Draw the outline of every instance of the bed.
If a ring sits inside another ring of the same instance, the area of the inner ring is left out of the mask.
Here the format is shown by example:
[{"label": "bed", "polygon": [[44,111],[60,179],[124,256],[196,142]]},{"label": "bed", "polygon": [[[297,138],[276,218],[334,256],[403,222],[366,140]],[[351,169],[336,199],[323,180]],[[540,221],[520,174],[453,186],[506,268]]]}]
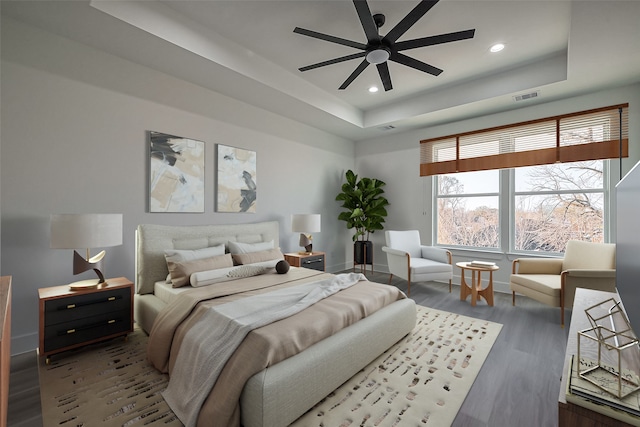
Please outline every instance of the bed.
[{"label": "bed", "polygon": [[[248,427],[273,427],[289,425],[318,402],[412,330],[415,324],[415,303],[402,295],[359,320],[306,347],[296,354],[258,371],[241,384],[236,414],[230,416],[236,425]],[[192,289],[188,286],[176,289],[166,285],[168,272],[165,250],[197,250],[223,245],[228,249],[231,242],[257,245],[273,241],[277,247],[279,224],[275,221],[249,224],[185,226],[173,226],[149,224],[139,225],[136,231],[136,249],[134,314],[137,325],[149,334],[153,330],[155,320],[168,317],[168,306],[183,293],[190,292],[194,294],[207,287]],[[330,280],[335,275],[292,267],[290,273],[279,275],[274,272],[269,274],[309,283],[314,280]],[[220,425],[218,417],[206,418],[209,414],[204,405],[197,426]],[[362,292],[362,286],[369,286],[377,292],[380,287],[391,288],[386,285],[363,282],[353,286],[353,292]],[[266,273],[261,279],[253,277],[248,280],[276,280]],[[311,313],[316,304],[298,315]],[[216,401],[213,391],[206,402]],[[297,319],[293,316],[283,322]],[[335,296],[325,299],[330,302]]]}]

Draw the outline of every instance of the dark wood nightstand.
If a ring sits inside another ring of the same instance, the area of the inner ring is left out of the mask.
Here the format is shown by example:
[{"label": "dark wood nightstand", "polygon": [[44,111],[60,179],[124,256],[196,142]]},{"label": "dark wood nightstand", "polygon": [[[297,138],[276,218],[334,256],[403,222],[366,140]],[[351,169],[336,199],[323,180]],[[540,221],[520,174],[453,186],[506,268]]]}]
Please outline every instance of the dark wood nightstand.
[{"label": "dark wood nightstand", "polygon": [[125,336],[133,331],[133,302],[134,284],[129,280],[122,277],[107,280],[107,285],[95,289],[77,290],[70,290],[68,285],[45,288],[39,289],[39,356],[45,356],[48,364],[51,355],[99,341],[120,336]]},{"label": "dark wood nightstand", "polygon": [[311,253],[288,253],[284,254],[286,260],[291,266],[298,267],[302,267],[321,271],[325,271],[325,252],[313,252]]}]

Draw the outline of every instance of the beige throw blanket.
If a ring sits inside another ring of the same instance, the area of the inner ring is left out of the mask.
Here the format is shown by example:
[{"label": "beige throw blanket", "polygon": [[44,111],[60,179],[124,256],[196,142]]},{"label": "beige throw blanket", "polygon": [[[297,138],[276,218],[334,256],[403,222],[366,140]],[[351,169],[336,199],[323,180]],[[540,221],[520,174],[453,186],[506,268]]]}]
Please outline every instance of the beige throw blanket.
[{"label": "beige throw blanket", "polygon": [[163,395],[169,406],[186,427],[194,427],[201,407],[227,361],[249,332],[260,327],[295,314],[323,299],[353,285],[362,280],[367,280],[363,274],[349,273],[322,280],[246,298],[209,309],[190,330],[185,336],[168,386]]},{"label": "beige throw blanket", "polygon": [[[361,281],[353,286],[320,301],[294,315],[251,331],[225,365],[216,383],[203,404],[198,417],[197,426],[240,426],[240,411],[239,400],[246,381],[257,373],[303,351],[311,346],[366,317],[383,307],[406,297],[395,287],[365,281]],[[332,277],[331,274],[303,268],[292,268],[287,274],[281,275],[273,273],[191,290],[183,293],[158,315],[150,335],[147,350],[147,355],[152,365],[161,371],[173,375],[178,353],[184,339],[194,325],[211,307],[266,292]]]}]

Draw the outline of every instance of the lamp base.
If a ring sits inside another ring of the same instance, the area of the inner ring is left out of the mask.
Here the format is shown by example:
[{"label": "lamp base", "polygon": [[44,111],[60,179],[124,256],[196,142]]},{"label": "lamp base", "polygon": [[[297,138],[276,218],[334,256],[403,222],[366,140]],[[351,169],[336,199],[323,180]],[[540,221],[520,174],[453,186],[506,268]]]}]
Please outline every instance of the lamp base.
[{"label": "lamp base", "polygon": [[87,280],[83,280],[79,281],[69,284],[70,290],[74,291],[78,291],[90,289],[96,289],[101,288],[107,286],[107,282],[102,280],[102,282],[98,279],[89,279]]}]

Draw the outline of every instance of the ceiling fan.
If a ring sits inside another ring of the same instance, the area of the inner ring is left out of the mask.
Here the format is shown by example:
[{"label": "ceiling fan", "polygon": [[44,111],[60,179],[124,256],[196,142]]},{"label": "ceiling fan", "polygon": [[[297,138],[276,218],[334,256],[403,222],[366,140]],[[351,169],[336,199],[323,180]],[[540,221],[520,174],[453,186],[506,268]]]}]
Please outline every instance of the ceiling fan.
[{"label": "ceiling fan", "polygon": [[297,27],[293,30],[296,33],[361,50],[362,52],[340,57],[299,68],[301,72],[358,58],[365,58],[338,89],[345,90],[364,70],[370,64],[376,64],[385,92],[393,89],[387,61],[388,60],[437,76],[444,70],[405,55],[401,51],[473,38],[476,29],[461,31],[398,42],[397,40],[434,6],[438,3],[439,0],[423,0],[383,37],[379,35],[379,28],[385,23],[385,16],[381,14],[372,15],[366,0],[353,0],[354,4],[367,39],[366,44],[337,37]]}]

